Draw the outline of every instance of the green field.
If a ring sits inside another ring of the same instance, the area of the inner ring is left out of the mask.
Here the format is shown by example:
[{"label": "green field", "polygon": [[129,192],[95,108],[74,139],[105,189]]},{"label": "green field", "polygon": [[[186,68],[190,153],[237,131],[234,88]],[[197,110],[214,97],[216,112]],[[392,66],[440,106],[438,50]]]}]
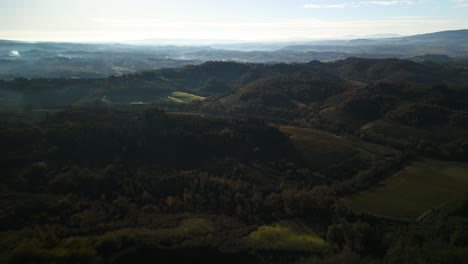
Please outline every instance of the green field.
[{"label": "green field", "polygon": [[406,220],[415,220],[429,210],[435,208],[442,206],[446,203],[459,198],[464,198],[468,193],[468,164],[464,163],[445,162],[429,160],[423,160],[415,163],[396,174],[378,186],[374,188],[355,195],[344,201],[352,207],[362,211],[381,216]]},{"label": "green field", "polygon": [[256,230],[249,234],[245,241],[249,248],[257,250],[293,251],[304,252],[317,252],[326,248],[326,242],[321,238],[309,227],[301,223],[293,221],[282,221],[282,222],[269,226],[260,226]]},{"label": "green field", "polygon": [[337,164],[352,158],[361,153],[358,149],[350,145],[344,140],[337,136],[313,129],[293,127],[280,127],[281,131],[291,136],[295,146],[300,152],[308,167],[318,170]]},{"label": "green field", "polygon": [[206,98],[204,97],[195,95],[183,92],[173,92],[168,98],[170,101],[178,103],[187,103],[199,100],[203,100]]}]

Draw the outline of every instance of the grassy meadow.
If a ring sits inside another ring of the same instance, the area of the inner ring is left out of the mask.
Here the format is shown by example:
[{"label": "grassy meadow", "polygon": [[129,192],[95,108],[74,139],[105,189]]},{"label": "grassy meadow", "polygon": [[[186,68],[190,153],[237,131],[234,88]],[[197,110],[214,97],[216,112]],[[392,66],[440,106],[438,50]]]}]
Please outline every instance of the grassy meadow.
[{"label": "grassy meadow", "polygon": [[167,98],[171,101],[177,103],[187,103],[199,100],[204,100],[205,98],[206,97],[198,96],[196,95],[183,92],[174,92]]},{"label": "grassy meadow", "polygon": [[281,131],[290,135],[296,148],[298,149],[309,168],[317,170],[323,169],[350,159],[361,153],[362,152],[346,142],[346,141],[339,137],[331,134],[313,129],[293,127],[280,127]]},{"label": "grassy meadow", "polygon": [[326,248],[326,242],[321,238],[309,227],[299,222],[293,221],[284,221],[271,225],[266,225],[258,227],[257,229],[249,234],[245,240],[246,245],[250,248],[256,250],[294,251],[299,252],[318,252]]}]

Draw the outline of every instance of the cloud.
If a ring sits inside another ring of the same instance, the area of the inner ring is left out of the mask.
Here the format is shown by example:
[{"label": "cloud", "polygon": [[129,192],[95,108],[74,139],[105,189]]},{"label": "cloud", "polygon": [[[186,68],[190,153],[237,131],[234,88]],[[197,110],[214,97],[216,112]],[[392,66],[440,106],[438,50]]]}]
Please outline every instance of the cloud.
[{"label": "cloud", "polygon": [[[308,4],[304,5],[304,8],[312,9],[329,8],[352,8],[365,6],[372,5],[382,6],[405,5],[410,5],[423,3],[426,1],[424,0],[397,0],[387,1],[379,0],[375,0],[373,1],[355,1],[347,3],[327,4]],[[462,0],[453,0],[459,2],[465,2]]]},{"label": "cloud", "polygon": [[361,1],[360,3],[368,5],[380,5],[387,6],[399,4],[399,1]]},{"label": "cloud", "polygon": [[9,56],[14,57],[20,57],[21,56],[19,52],[17,50],[13,50],[9,52]]},{"label": "cloud", "polygon": [[425,2],[423,1],[418,1],[405,0],[401,1],[363,1],[359,2],[359,3],[367,5],[380,5],[384,6],[399,5],[403,4],[404,5],[409,5]]},{"label": "cloud", "polygon": [[464,7],[468,7],[468,3],[464,0],[453,0],[451,1],[455,3],[459,6]]},{"label": "cloud", "polygon": [[346,4],[329,4],[325,5],[315,4],[307,4],[303,6],[305,7],[303,8],[311,9],[328,8],[344,8],[348,5]]},{"label": "cloud", "polygon": [[88,20],[88,22],[99,26],[110,26],[121,27],[142,26],[150,26],[160,22],[160,20],[151,18],[131,18],[127,19],[113,18],[93,18]]}]

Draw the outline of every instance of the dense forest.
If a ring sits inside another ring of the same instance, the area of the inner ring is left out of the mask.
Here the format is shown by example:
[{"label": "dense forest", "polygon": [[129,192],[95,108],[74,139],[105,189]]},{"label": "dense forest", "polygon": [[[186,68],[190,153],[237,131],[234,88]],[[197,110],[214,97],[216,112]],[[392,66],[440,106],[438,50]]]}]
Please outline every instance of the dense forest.
[{"label": "dense forest", "polygon": [[247,64],[231,62],[211,62],[172,69],[163,69],[98,79],[81,79],[77,78],[0,80],[0,150],[2,170],[0,181],[0,263],[128,263],[157,261],[165,263],[465,263],[468,254],[468,69],[454,62],[351,58],[326,63],[315,61],[303,64]]}]

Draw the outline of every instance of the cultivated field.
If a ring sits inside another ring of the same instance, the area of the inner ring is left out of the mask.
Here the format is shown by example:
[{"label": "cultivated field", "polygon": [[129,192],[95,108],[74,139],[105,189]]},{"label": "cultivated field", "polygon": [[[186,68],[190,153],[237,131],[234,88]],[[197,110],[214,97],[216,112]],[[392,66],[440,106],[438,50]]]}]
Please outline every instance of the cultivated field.
[{"label": "cultivated field", "polygon": [[468,194],[468,164],[464,163],[445,162],[430,160],[423,160],[415,163],[388,179],[380,185],[374,188],[355,195],[346,200],[353,208],[373,214],[392,218],[396,218],[406,220],[415,220],[429,210],[439,207],[450,201],[462,198]]}]

